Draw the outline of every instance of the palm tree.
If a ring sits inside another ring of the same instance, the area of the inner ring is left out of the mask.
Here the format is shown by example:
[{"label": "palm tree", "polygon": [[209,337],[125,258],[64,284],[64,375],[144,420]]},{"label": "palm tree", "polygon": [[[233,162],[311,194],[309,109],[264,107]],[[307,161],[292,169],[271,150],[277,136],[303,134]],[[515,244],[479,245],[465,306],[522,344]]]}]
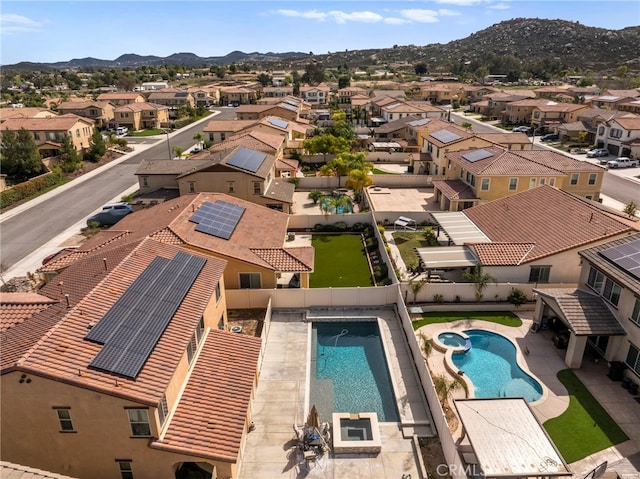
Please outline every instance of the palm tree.
[{"label": "palm tree", "polygon": [[410,280],[408,284],[413,294],[413,304],[417,304],[417,296],[419,292],[424,286],[427,282],[425,278],[415,281],[414,280]]},{"label": "palm tree", "polygon": [[181,158],[182,154],[184,153],[184,149],[182,147],[178,146],[173,146],[172,150],[175,155],[175,158]]},{"label": "palm tree", "polygon": [[334,202],[335,206],[335,212],[338,213],[339,211],[343,213],[348,212],[353,212],[353,206],[352,201],[350,197],[346,195],[341,195],[336,197]]},{"label": "palm tree", "polygon": [[450,381],[442,374],[438,375],[434,378],[434,384],[436,392],[438,396],[443,407],[446,406],[447,402],[449,398],[454,392],[462,387],[461,381],[457,378]]},{"label": "palm tree", "polygon": [[198,132],[194,134],[193,139],[197,141],[197,147],[200,148],[204,138],[203,134],[200,132]]},{"label": "palm tree", "polygon": [[420,332],[417,335],[419,340],[421,349],[425,360],[431,355],[433,348],[433,343],[432,339],[428,338],[424,333]]},{"label": "palm tree", "polygon": [[484,273],[480,264],[478,264],[473,268],[471,272],[465,272],[463,275],[463,280],[471,282],[475,284],[475,292],[476,300],[479,302],[483,299],[483,291],[490,282],[496,283],[497,282],[496,278],[492,275],[488,273]]},{"label": "palm tree", "polygon": [[314,190],[313,190],[309,193],[308,198],[312,200],[315,206],[323,195],[322,191],[316,189]]},{"label": "palm tree", "polygon": [[349,177],[346,183],[346,186],[354,189],[355,197],[359,205],[363,205],[362,204],[364,198],[363,191],[366,187],[370,186],[373,182],[373,178],[366,169],[366,166],[370,168],[370,164],[367,162],[365,169],[354,169],[349,172]]}]

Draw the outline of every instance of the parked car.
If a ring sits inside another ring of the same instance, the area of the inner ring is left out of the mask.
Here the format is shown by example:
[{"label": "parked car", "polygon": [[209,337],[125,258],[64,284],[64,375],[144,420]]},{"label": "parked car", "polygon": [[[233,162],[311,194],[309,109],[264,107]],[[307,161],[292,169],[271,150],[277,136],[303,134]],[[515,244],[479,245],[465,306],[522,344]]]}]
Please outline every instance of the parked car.
[{"label": "parked car", "polygon": [[512,132],[517,132],[528,133],[531,131],[531,127],[527,126],[517,126],[512,129]]},{"label": "parked car", "polygon": [[587,152],[586,156],[589,158],[604,157],[609,155],[609,151],[607,149],[601,148],[596,148],[598,149],[593,149]]},{"label": "parked car", "polygon": [[546,134],[541,137],[540,141],[546,142],[549,141],[558,141],[559,139],[559,135],[554,133],[549,133],[551,134]]},{"label": "parked car", "polygon": [[123,136],[127,134],[128,132],[128,127],[120,127],[116,128],[116,135],[119,136]]},{"label": "parked car", "polygon": [[131,206],[125,202],[115,203],[103,206],[102,210],[87,219],[87,226],[91,226],[96,223],[100,226],[111,226],[115,224],[127,215],[133,212]]},{"label": "parked car", "polygon": [[613,160],[607,161],[607,167],[610,168],[637,167],[639,162],[640,161],[632,159],[628,157],[620,157]]}]

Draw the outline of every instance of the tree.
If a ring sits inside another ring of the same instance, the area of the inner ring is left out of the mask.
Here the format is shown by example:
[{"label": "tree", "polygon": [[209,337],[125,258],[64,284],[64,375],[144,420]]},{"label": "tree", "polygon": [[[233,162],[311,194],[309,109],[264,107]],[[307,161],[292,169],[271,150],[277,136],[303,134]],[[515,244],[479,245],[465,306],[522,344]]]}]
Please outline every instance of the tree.
[{"label": "tree", "polygon": [[460,379],[457,378],[450,381],[442,374],[438,375],[434,378],[434,385],[436,392],[443,407],[445,407],[449,398],[453,393],[455,391],[461,388],[462,386]]},{"label": "tree", "polygon": [[23,128],[17,131],[5,130],[2,135],[0,161],[0,166],[3,173],[7,174],[8,178],[16,183],[21,182],[45,172],[45,168],[34,139],[30,132]]},{"label": "tree", "polygon": [[418,75],[423,75],[427,73],[427,66],[425,63],[421,62],[422,63],[419,63],[414,66],[415,73]]},{"label": "tree", "polygon": [[363,190],[373,183],[373,179],[366,168],[370,169],[371,167],[370,163],[366,163],[364,169],[352,169],[349,173],[349,177],[346,182],[346,186],[354,189],[355,196],[359,205],[362,205],[362,201],[364,197]]},{"label": "tree", "polygon": [[525,294],[522,290],[513,287],[510,293],[507,298],[507,301],[512,304],[516,307],[518,307],[527,302],[528,300]]},{"label": "tree", "polygon": [[417,335],[420,341],[420,345],[424,358],[427,359],[431,354],[433,350],[433,343],[432,339],[427,337],[423,332],[418,332]]},{"label": "tree", "polygon": [[427,282],[427,281],[424,277],[423,279],[415,280],[410,280],[408,284],[409,284],[409,287],[413,294],[413,304],[417,304],[417,295]]},{"label": "tree", "polygon": [[204,137],[202,133],[200,132],[198,132],[194,134],[193,139],[194,140],[198,142],[197,145],[198,148],[200,148],[204,139]]},{"label": "tree", "polygon": [[173,154],[174,152],[175,158],[181,158],[181,157],[184,152],[184,148],[183,148],[179,146],[173,146],[172,149]]},{"label": "tree", "polygon": [[82,164],[82,160],[75,147],[70,136],[65,134],[62,141],[59,153],[60,164],[63,171],[69,173],[74,172]]},{"label": "tree", "polygon": [[323,195],[322,191],[315,189],[309,193],[308,198],[312,200],[315,206]]},{"label": "tree", "polygon": [[271,84],[272,80],[272,76],[266,73],[261,73],[257,76],[257,81],[262,85],[260,86],[265,87]]},{"label": "tree", "polygon": [[350,86],[350,77],[347,75],[343,76],[340,76],[338,80],[338,88],[340,89],[345,88]]},{"label": "tree", "polygon": [[305,66],[305,72],[302,77],[302,81],[309,84],[313,85],[317,85],[325,80],[325,73],[324,69],[321,64],[315,63],[310,63]]},{"label": "tree", "polygon": [[633,200],[626,204],[624,210],[623,208],[623,212],[631,217],[635,216],[637,212],[637,205]]},{"label": "tree", "polygon": [[322,134],[324,135],[319,135],[306,139],[302,143],[302,147],[310,154],[317,154],[322,153],[324,161],[326,162],[326,155],[330,153],[332,154],[336,154],[342,151],[346,151],[350,148],[350,144],[345,138],[338,138],[330,134]]},{"label": "tree", "polygon": [[475,284],[475,292],[476,300],[479,302],[483,299],[483,292],[487,285],[491,282],[496,283],[496,280],[494,276],[488,273],[484,273],[480,264],[474,266],[471,272],[465,272],[463,275],[463,280],[471,282]]},{"label": "tree", "polygon": [[85,152],[84,157],[85,161],[95,162],[99,161],[102,156],[106,153],[107,149],[106,145],[101,133],[98,129],[94,129],[92,136],[90,140],[90,144],[89,149]]}]

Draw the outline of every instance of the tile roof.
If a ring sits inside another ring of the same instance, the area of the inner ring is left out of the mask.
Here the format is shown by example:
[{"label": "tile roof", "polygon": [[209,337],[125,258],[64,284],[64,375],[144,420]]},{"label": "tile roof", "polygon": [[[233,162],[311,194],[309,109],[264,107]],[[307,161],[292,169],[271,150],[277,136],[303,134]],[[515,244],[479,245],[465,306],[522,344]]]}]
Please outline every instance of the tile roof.
[{"label": "tile roof", "polygon": [[460,180],[433,180],[434,187],[435,187],[446,197],[451,200],[471,200],[478,199],[473,190],[468,184]]},{"label": "tile roof", "polygon": [[636,233],[622,238],[610,241],[579,252],[579,255],[584,258],[590,263],[609,277],[638,296],[640,296],[640,280],[631,275],[626,271],[608,260],[599,254],[601,251],[621,245],[629,243],[640,239],[640,233]]},{"label": "tile roof", "polygon": [[250,130],[241,132],[233,135],[221,142],[213,145],[207,150],[211,152],[217,152],[242,147],[257,151],[260,151],[272,155],[280,148],[285,140],[283,136],[275,134],[271,134],[260,131],[254,131]]},{"label": "tile roof", "polygon": [[169,108],[164,105],[160,105],[155,103],[149,102],[137,102],[135,103],[131,103],[124,105],[119,106],[114,109],[114,112],[118,113],[123,112],[133,112],[150,111],[165,110]]},{"label": "tile roof", "polygon": [[619,117],[615,119],[618,124],[626,130],[640,130],[640,115],[629,116],[625,116]]},{"label": "tile roof", "polygon": [[156,256],[171,258],[182,248],[163,244],[148,238],[143,240],[121,261],[102,274],[100,286],[87,292],[75,302],[71,301],[65,315],[27,352],[18,361],[18,369],[86,388],[92,389],[152,406],[156,406],[161,399],[190,340],[192,333],[198,324],[208,302],[215,294],[215,289],[227,262],[191,251],[188,254],[204,257],[207,261],[189,289],[149,357],[135,379],[118,377],[106,372],[90,368],[89,364],[104,346],[84,339],[91,325],[97,323]]},{"label": "tile roof", "polygon": [[97,100],[134,100],[138,98],[143,96],[139,93],[123,92],[120,93],[105,93],[98,95]]},{"label": "tile roof", "polygon": [[484,266],[516,266],[526,262],[527,255],[532,251],[535,245],[534,243],[509,243],[500,242],[496,243],[475,243],[471,244],[480,262]]},{"label": "tile roof", "polygon": [[27,320],[34,315],[48,308],[57,301],[42,295],[35,293],[17,293],[0,293],[0,305],[1,309],[0,320],[0,333],[4,333],[10,328]]},{"label": "tile roof", "polygon": [[39,115],[46,114],[45,112],[48,112],[49,116],[57,116],[57,113],[46,109],[47,108],[33,107],[25,107],[21,108],[0,108],[0,122],[9,118],[26,118],[35,117]]},{"label": "tile roof", "polygon": [[61,102],[57,107],[59,111],[67,109],[74,110],[92,108],[99,108],[101,109],[110,104],[108,101],[93,101],[87,100],[85,101],[73,101]]},{"label": "tile roof", "polygon": [[295,189],[295,184],[291,183],[288,178],[273,178],[267,187],[262,196],[266,198],[279,201],[284,203],[293,204],[293,200]]},{"label": "tile roof", "polygon": [[161,174],[172,175],[180,175],[195,171],[209,165],[212,161],[208,160],[190,160],[185,161],[179,160],[142,160],[139,165],[134,175],[146,175],[150,174],[157,175]]},{"label": "tile roof", "polygon": [[4,479],[75,479],[71,477],[51,472],[12,463],[5,461],[0,461],[0,477]]},{"label": "tile roof", "polygon": [[462,212],[493,242],[514,243],[536,243],[527,258],[527,262],[568,250],[587,246],[592,243],[633,231],[632,227],[613,215],[607,213],[599,207],[571,194],[547,185],[544,185],[466,209]]},{"label": "tile roof", "polygon": [[215,120],[215,119],[208,122],[206,126],[203,128],[203,132],[237,132],[243,130],[252,125],[256,124],[257,120]]},{"label": "tile roof", "polygon": [[269,110],[275,107],[273,104],[242,104],[235,109],[236,114],[241,113],[261,113]]},{"label": "tile roof", "polygon": [[23,128],[29,131],[67,131],[73,127],[79,122],[83,122],[89,125],[93,125],[94,121],[74,114],[67,114],[43,118],[10,118],[0,125],[0,129],[5,130],[19,130]]},{"label": "tile roof", "polygon": [[537,288],[533,290],[542,296],[555,307],[556,311],[560,311],[568,324],[569,329],[577,336],[604,335],[625,335],[624,329],[600,296],[580,289],[571,289],[551,288],[547,289]]},{"label": "tile roof", "polygon": [[239,454],[254,383],[256,378],[258,358],[261,346],[261,339],[246,335],[209,329],[188,381],[165,433],[161,438],[152,442],[149,447],[210,458],[236,461]]},{"label": "tile roof", "polygon": [[253,248],[250,250],[259,257],[271,265],[272,269],[281,272],[292,272],[311,271],[311,266],[313,262],[314,249],[311,247],[294,247],[286,249],[278,248]]}]

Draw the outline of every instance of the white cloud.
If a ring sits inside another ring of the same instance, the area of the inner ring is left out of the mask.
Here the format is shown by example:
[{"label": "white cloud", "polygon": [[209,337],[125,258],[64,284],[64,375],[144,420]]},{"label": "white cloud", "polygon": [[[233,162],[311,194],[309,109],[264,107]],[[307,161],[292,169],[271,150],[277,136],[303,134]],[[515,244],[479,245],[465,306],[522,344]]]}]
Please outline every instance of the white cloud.
[{"label": "white cloud", "polygon": [[401,25],[409,23],[411,23],[411,20],[405,18],[393,17],[387,17],[383,20],[385,24],[394,25]]},{"label": "white cloud", "polygon": [[41,30],[41,27],[47,22],[40,22],[33,20],[21,15],[13,14],[0,14],[0,30],[2,34],[11,35],[9,34],[21,33],[36,32]]},{"label": "white cloud", "polygon": [[382,16],[376,13],[368,11],[353,12],[349,13],[337,10],[334,10],[327,13],[334,18],[336,22],[342,24],[348,22],[348,21],[364,23],[375,23],[379,22],[383,20]]},{"label": "white cloud", "polygon": [[433,10],[423,9],[405,9],[400,12],[402,16],[410,20],[421,23],[436,23],[439,21],[438,16],[438,12]]},{"label": "white cloud", "polygon": [[298,17],[317,20],[321,21],[326,19],[328,15],[326,13],[315,10],[305,11],[303,12],[295,10],[285,9],[280,9],[275,12],[284,16],[294,17]]},{"label": "white cloud", "polygon": [[484,2],[484,0],[435,0],[435,3],[444,4],[448,4],[460,6],[471,6],[478,5]]},{"label": "white cloud", "polygon": [[489,6],[488,8],[492,10],[507,10],[511,8],[508,4],[504,3],[499,3]]}]

